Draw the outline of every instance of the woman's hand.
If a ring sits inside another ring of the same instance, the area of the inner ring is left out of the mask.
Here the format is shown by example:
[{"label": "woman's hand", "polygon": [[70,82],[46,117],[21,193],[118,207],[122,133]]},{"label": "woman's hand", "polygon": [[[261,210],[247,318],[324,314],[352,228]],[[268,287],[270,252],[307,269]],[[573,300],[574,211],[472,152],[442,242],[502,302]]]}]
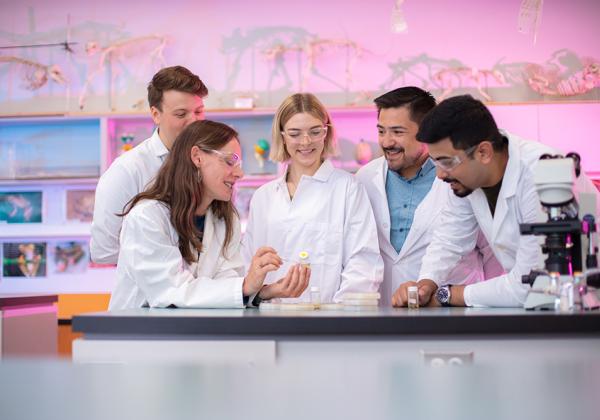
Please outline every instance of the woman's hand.
[{"label": "woman's hand", "polygon": [[257,251],[252,259],[248,272],[243,283],[243,296],[250,296],[258,292],[262,286],[267,273],[278,270],[282,264],[282,260],[274,249],[270,247],[260,247]]},{"label": "woman's hand", "polygon": [[280,298],[299,297],[307,287],[309,283],[311,271],[309,267],[298,263],[297,265],[291,266],[285,277],[272,284],[266,285],[263,286],[259,293],[259,297],[263,300],[267,300],[275,298]]}]

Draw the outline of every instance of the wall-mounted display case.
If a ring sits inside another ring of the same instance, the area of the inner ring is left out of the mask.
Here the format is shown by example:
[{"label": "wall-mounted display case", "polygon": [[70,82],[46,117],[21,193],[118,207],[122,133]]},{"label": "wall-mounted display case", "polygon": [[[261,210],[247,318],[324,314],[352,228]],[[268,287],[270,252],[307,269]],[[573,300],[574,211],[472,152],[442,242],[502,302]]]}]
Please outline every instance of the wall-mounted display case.
[{"label": "wall-mounted display case", "polygon": [[[89,261],[89,241],[95,189],[99,177],[117,157],[131,149],[151,135],[155,127],[149,114],[40,116],[33,116],[0,118],[0,198],[0,253],[3,269],[0,273],[0,292],[100,293],[111,291],[114,281],[114,267],[97,266]],[[284,170],[284,166],[270,161],[268,155],[274,109],[256,110],[220,110],[206,112],[206,118],[226,123],[238,131],[242,148],[244,178],[238,182],[234,201],[240,209],[243,227],[245,224],[249,202],[256,188],[273,179]],[[359,167],[354,160],[353,144],[370,137],[373,151],[377,149],[375,142],[376,115],[372,108],[345,109],[331,109],[339,140],[338,155],[334,158],[336,165],[353,171]],[[257,153],[256,145],[267,146],[263,154]]]},{"label": "wall-mounted display case", "polygon": [[[150,136],[155,128],[149,114],[128,114],[0,117],[0,254],[4,268],[0,273],[0,292],[102,293],[111,291],[114,281],[114,267],[102,267],[89,262],[89,240],[94,194],[98,178],[118,156]],[[584,169],[595,179],[600,175],[600,148],[594,147],[593,134],[588,127],[593,127],[600,112],[600,103],[573,104],[558,103],[554,104],[489,104],[498,125],[526,138],[535,139],[563,150],[581,152]],[[255,145],[269,146],[274,109],[215,110],[206,112],[206,118],[229,124],[239,132],[242,148],[245,177],[237,185],[238,193],[234,198],[244,225],[250,199],[256,188],[283,173],[285,166],[268,161],[268,153],[257,157]],[[373,159],[380,155],[377,139],[377,114],[374,107],[329,109],[336,132],[338,153],[333,159],[334,165],[354,173],[361,165],[357,162],[370,154]]]}]

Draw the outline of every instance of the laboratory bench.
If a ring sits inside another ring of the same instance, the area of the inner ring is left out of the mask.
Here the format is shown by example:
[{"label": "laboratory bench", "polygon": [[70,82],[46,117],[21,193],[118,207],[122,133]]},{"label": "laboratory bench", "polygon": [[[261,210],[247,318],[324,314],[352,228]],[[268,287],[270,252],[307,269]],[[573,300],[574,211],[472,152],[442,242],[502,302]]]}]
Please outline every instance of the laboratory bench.
[{"label": "laboratory bench", "polygon": [[575,359],[600,362],[600,312],[578,312],[566,314],[499,308],[423,308],[419,309],[381,308],[371,311],[307,311],[289,312],[248,309],[164,309],[141,308],[137,309],[77,315],[73,319],[73,330],[84,335],[73,343],[73,358],[75,362],[240,363],[255,363],[268,364],[302,362],[314,359],[360,363],[376,360],[382,363],[399,363],[445,365],[486,364],[509,364],[517,360],[541,360],[548,363]]},{"label": "laboratory bench", "polygon": [[0,294],[0,357],[57,356],[57,312],[56,303],[59,297],[54,294]]}]

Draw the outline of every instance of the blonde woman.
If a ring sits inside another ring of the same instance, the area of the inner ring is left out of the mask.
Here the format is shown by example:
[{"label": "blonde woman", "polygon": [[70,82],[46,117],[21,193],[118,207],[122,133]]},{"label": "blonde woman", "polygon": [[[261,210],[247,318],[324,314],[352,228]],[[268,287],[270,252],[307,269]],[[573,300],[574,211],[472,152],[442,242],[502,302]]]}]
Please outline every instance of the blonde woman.
[{"label": "blonde woman", "polygon": [[249,265],[251,257],[260,247],[269,246],[276,250],[284,264],[277,270],[267,274],[264,285],[258,295],[258,301],[273,298],[297,298],[290,301],[309,301],[309,288],[305,287],[301,292],[297,289],[287,292],[276,287],[288,270],[293,269],[301,262],[299,256],[302,251],[307,252],[311,270],[309,285],[319,287],[322,302],[339,302],[346,292],[376,292],[383,278],[383,263],[380,255],[375,220],[369,200],[363,187],[348,173],[334,167],[328,158],[334,150],[334,131],[329,114],[323,105],[314,95],[305,93],[289,96],[278,108],[273,123],[271,160],[281,162],[287,162],[287,168],[283,176],[260,187],[255,193],[251,201],[247,229],[242,242],[242,254]]}]

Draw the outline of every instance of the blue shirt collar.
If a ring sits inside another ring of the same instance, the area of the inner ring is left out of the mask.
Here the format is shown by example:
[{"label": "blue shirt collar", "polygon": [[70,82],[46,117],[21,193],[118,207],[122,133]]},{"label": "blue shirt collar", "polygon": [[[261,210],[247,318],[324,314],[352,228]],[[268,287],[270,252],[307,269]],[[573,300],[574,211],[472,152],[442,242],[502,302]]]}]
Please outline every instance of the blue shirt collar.
[{"label": "blue shirt collar", "polygon": [[435,166],[431,158],[428,158],[417,172],[414,177],[413,177],[409,179],[405,178],[397,172],[393,171],[388,168],[388,172],[392,173],[400,179],[405,182],[412,181],[416,179],[421,176],[422,177],[426,176],[428,174],[433,170],[435,170]]}]

